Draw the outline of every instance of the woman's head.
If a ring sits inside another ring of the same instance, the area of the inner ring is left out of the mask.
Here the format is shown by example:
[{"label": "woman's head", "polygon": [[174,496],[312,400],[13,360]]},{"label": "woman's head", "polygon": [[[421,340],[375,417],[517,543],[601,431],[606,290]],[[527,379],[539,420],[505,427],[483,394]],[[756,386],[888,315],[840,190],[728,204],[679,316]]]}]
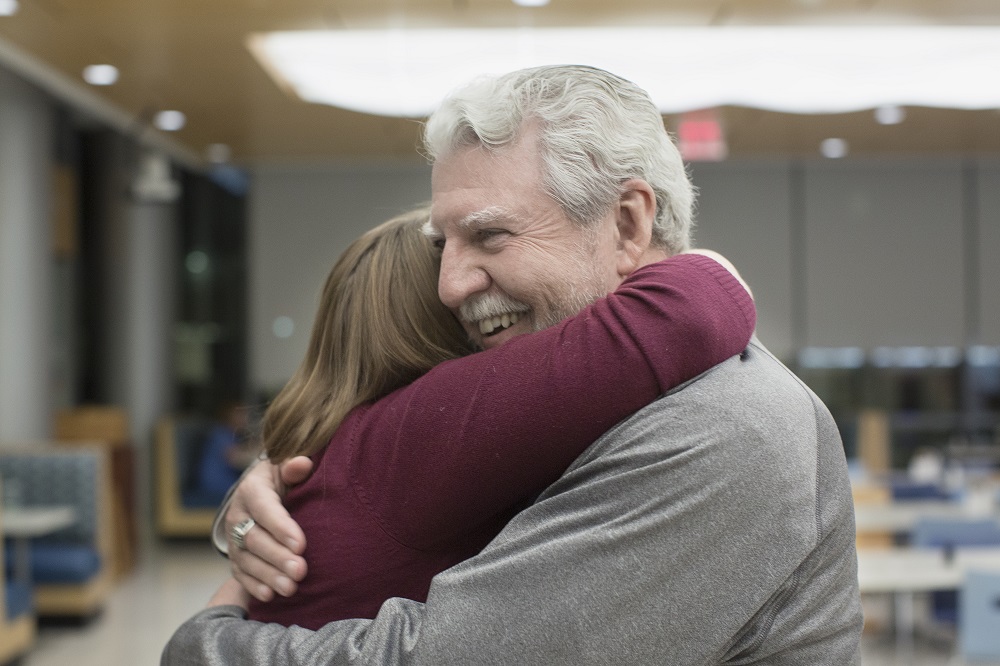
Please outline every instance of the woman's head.
[{"label": "woman's head", "polygon": [[465,332],[436,295],[440,254],[421,232],[430,212],[425,207],[395,218],[366,233],[351,244],[334,265],[324,285],[306,356],[298,370],[272,403],[264,417],[263,430],[264,444],[270,458],[280,460],[297,454],[311,454],[326,443],[348,412],[358,405],[381,397],[413,381],[441,362],[473,351]]}]

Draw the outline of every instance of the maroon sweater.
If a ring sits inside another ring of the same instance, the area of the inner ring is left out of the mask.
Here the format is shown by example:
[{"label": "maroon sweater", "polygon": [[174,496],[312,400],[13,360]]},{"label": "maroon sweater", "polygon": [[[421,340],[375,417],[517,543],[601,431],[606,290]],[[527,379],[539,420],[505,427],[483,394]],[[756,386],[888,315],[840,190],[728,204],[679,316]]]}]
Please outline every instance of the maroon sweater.
[{"label": "maroon sweater", "polygon": [[480,551],[517,511],[558,478],[577,456],[611,427],[671,389],[744,349],[754,329],[756,315],[752,300],[736,279],[717,263],[701,255],[682,255],[635,270],[615,292],[558,325],[534,334],[520,336],[495,349],[440,364],[422,378],[376,402],[355,408],[343,421],[328,446],[314,456],[315,470],[309,479],[289,492],[284,503],[306,534],[308,573],[295,596],[264,603],[251,600],[250,619],[316,629],[333,620],[374,617],[385,599],[397,596],[425,602],[432,576]]}]

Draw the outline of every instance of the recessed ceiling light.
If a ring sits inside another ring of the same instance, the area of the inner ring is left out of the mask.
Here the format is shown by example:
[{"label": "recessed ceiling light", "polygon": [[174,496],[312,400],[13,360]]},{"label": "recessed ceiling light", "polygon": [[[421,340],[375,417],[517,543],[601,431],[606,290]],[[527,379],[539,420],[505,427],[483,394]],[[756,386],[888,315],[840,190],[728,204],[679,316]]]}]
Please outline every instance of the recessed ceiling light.
[{"label": "recessed ceiling light", "polygon": [[874,114],[877,122],[883,125],[891,125],[901,123],[905,118],[906,112],[903,107],[896,105],[886,105],[876,108]]},{"label": "recessed ceiling light", "polygon": [[101,86],[107,86],[116,83],[119,77],[119,70],[112,65],[106,64],[97,64],[87,66],[83,71],[83,77],[86,82],[92,85]]},{"label": "recessed ceiling light", "polygon": [[182,112],[174,110],[166,110],[158,112],[154,119],[154,123],[157,128],[164,131],[177,131],[183,128],[186,123],[186,116]]},{"label": "recessed ceiling light", "polygon": [[0,16],[12,16],[18,12],[19,6],[18,0],[0,0]]},{"label": "recessed ceiling light", "polygon": [[550,0],[513,0],[514,4],[524,7],[539,7],[543,6],[548,5]]},{"label": "recessed ceiling light", "polygon": [[847,156],[849,145],[843,138],[827,138],[821,142],[820,151],[823,156],[832,159],[837,159]]}]

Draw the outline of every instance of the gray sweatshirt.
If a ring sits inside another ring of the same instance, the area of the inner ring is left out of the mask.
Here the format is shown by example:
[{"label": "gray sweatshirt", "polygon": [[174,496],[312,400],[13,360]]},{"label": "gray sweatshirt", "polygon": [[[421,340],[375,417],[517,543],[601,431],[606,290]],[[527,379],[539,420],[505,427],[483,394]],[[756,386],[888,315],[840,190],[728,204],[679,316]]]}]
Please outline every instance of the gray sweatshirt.
[{"label": "gray sweatshirt", "polygon": [[206,609],[181,626],[164,650],[161,665],[422,664],[428,665],[515,664],[668,664],[673,666],[728,664],[840,666],[858,664],[862,617],[857,579],[853,508],[843,449],[834,421],[816,396],[754,340],[742,356],[732,358],[671,392],[606,433],[527,509],[516,516],[481,554],[435,576],[426,604],[400,599],[387,600],[375,619],[333,622],[316,632],[246,621],[238,606]]}]

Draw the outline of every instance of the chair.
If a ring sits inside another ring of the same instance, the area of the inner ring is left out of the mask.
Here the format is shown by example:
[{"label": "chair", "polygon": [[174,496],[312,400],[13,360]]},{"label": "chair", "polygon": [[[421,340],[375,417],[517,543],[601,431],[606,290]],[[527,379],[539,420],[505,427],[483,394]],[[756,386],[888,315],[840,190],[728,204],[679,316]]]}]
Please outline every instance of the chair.
[{"label": "chair", "polygon": [[38,615],[88,617],[100,610],[111,590],[114,581],[110,489],[110,462],[106,449],[81,445],[70,450],[40,444],[27,448],[14,449],[4,448],[0,453],[0,470],[5,475],[20,479],[24,492],[24,502],[29,505],[67,505],[75,507],[76,519],[74,524],[51,535],[32,540],[30,556],[35,608]]},{"label": "chair", "polygon": [[138,531],[135,483],[135,447],[130,444],[127,412],[118,406],[89,404],[60,410],[56,414],[54,436],[60,446],[71,447],[81,443],[89,446],[100,445],[108,448],[111,464],[112,489],[111,498],[114,529],[113,536],[114,568],[117,579],[121,579],[131,571],[136,561],[138,546]]},{"label": "chair", "polygon": [[[1000,525],[993,519],[970,520],[940,519],[923,518],[916,523],[911,534],[911,544],[918,547],[937,547],[947,549],[962,547],[977,547],[1000,546]],[[959,593],[953,591],[936,591],[931,594],[931,605],[933,617],[937,620],[952,625],[958,624]]]},{"label": "chair", "polygon": [[933,518],[922,518],[915,523],[911,535],[912,546],[923,547],[980,547],[1000,545],[1000,523],[990,518],[964,520]]},{"label": "chair", "polygon": [[961,592],[959,623],[959,646],[963,658],[971,660],[1000,659],[1000,573],[994,572],[970,571],[966,576]]},{"label": "chair", "polygon": [[946,489],[935,483],[919,482],[906,479],[894,479],[891,483],[891,496],[894,501],[949,500],[954,499],[954,494]]},{"label": "chair", "polygon": [[211,424],[207,419],[167,417],[161,420],[157,426],[155,441],[156,501],[156,520],[157,532],[163,537],[202,537],[210,535],[217,504],[200,497],[196,487],[196,468],[202,452],[202,447]]},{"label": "chair", "polygon": [[[35,643],[36,625],[32,601],[32,591],[26,584],[8,579],[6,572],[4,549],[0,548],[0,664],[6,664],[21,656]],[[0,530],[2,532],[3,508],[0,504]]]}]

